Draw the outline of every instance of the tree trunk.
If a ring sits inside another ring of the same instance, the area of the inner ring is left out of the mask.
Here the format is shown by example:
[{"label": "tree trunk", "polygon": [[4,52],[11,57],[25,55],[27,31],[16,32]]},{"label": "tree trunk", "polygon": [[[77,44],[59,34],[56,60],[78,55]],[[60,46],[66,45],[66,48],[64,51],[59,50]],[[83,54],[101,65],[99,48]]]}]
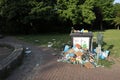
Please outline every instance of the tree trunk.
[{"label": "tree trunk", "polygon": [[117,27],[118,31],[119,29],[119,24]]},{"label": "tree trunk", "polygon": [[102,21],[100,25],[100,30],[103,30],[102,23]]}]

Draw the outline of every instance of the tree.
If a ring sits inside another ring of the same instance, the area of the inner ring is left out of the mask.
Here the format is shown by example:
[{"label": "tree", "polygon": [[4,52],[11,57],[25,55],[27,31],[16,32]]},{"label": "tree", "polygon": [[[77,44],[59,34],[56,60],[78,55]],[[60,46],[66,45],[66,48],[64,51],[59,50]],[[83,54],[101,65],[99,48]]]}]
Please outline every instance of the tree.
[{"label": "tree", "polygon": [[[114,18],[113,13],[113,4],[114,0],[98,0],[100,1],[96,1],[94,9],[96,14],[96,18],[98,18],[95,20],[100,20],[98,22],[101,24],[99,25],[101,30],[103,29],[103,22],[108,22],[112,21],[113,16]],[[101,19],[98,19],[99,17]]]},{"label": "tree", "polygon": [[[56,8],[57,10],[57,14],[58,14],[60,19],[65,21],[70,20],[72,23],[74,25],[80,22],[82,19],[81,12],[81,11],[78,6],[79,4],[80,6],[79,0],[57,0]],[[79,21],[79,22],[78,22],[78,21]]]},{"label": "tree", "polygon": [[54,7],[53,7],[55,3],[55,0],[50,1],[48,0],[0,0],[0,19],[3,19],[0,21],[4,21],[2,22],[1,22],[4,32],[14,33],[16,32],[20,33],[37,32],[36,30],[40,30],[38,29],[40,26],[42,21],[45,25],[44,21],[45,22],[49,22],[53,19],[54,15]]},{"label": "tree", "polygon": [[119,3],[115,3],[117,4],[114,4],[114,14],[115,18],[113,18],[113,25],[114,23],[117,28],[118,29],[119,29],[120,23],[120,4]]},{"label": "tree", "polygon": [[[41,32],[45,30],[48,26],[47,25],[51,23],[52,23],[53,20],[55,16],[54,15],[54,4],[55,4],[54,0],[51,1],[47,0],[32,0],[28,2],[30,3],[29,4],[33,7],[31,7],[31,11],[29,13],[28,17],[26,17],[30,19],[29,20],[28,22],[30,23],[30,26],[33,32]],[[41,30],[41,25],[45,26],[42,28],[44,30]],[[29,19],[25,19],[27,20]]]},{"label": "tree", "polygon": [[30,11],[29,5],[27,3],[28,0],[16,0],[18,1],[14,0],[3,0],[3,2],[1,6],[1,14],[3,21],[3,23],[5,23],[3,26],[4,33],[5,32],[14,33],[15,32],[19,32],[17,33],[22,32],[23,32],[23,28],[24,28],[22,24],[24,24],[24,20],[26,16],[27,16],[29,11]]},{"label": "tree", "polygon": [[95,12],[94,14],[93,10],[95,3],[95,1],[93,0],[86,0],[81,6],[80,4],[81,11],[82,9],[83,22],[87,23],[88,24],[92,24],[92,22],[96,19]]},{"label": "tree", "polygon": [[91,23],[95,18],[95,14],[93,12],[94,0],[57,0],[57,13],[58,13],[60,18],[65,21],[70,20],[71,21],[73,25],[80,24],[82,24],[86,23],[87,24],[91,24]]},{"label": "tree", "polygon": [[50,20],[51,18],[52,16],[53,18],[52,14],[53,10],[52,7],[53,9],[51,2],[47,1],[48,0],[44,1],[46,0],[40,1],[32,0],[34,1],[29,1],[29,2],[32,6],[31,10],[29,14],[31,17],[31,18],[36,19],[41,19]]}]

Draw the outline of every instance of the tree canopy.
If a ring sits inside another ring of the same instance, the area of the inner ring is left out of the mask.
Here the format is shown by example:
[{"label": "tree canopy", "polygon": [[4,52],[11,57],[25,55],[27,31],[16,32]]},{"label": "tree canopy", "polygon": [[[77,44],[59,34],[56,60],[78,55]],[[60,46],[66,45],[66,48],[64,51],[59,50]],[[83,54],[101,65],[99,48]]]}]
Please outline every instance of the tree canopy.
[{"label": "tree canopy", "polygon": [[116,3],[114,6],[114,16],[116,17],[113,18],[113,22],[115,25],[116,27],[117,25],[117,29],[119,29],[120,23],[120,4]]},{"label": "tree canopy", "polygon": [[[47,29],[53,25],[55,30],[55,28],[61,28],[57,26],[61,26],[64,29],[64,24],[71,24],[69,27],[76,26],[83,27],[79,25],[93,26],[91,27],[94,29],[101,29],[105,28],[104,25],[111,26],[119,26],[120,24],[120,3],[114,4],[113,5],[114,0],[98,0],[100,1],[94,0],[0,0],[0,21],[1,19],[0,25],[1,27],[0,32],[7,33],[5,32],[12,33],[16,33],[16,32],[20,33],[35,32],[40,32],[43,27],[46,26]],[[114,24],[111,24],[112,23]],[[68,25],[65,25],[66,26]]]}]

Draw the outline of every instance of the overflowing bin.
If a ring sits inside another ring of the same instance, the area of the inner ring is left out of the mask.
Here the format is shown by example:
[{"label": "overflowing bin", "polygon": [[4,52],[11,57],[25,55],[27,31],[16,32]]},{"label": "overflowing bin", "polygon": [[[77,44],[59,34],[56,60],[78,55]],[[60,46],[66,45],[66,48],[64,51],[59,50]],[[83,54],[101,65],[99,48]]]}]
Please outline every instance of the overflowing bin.
[{"label": "overflowing bin", "polygon": [[90,51],[92,51],[92,45],[93,47],[92,43],[92,39],[93,35],[92,32],[75,32],[70,34],[72,40],[72,44],[73,46],[77,44],[81,45],[81,47]]},{"label": "overflowing bin", "polygon": [[[81,66],[83,66],[89,69],[92,68],[98,67],[103,65],[99,65],[98,62],[98,58],[102,59],[106,59],[109,53],[109,51],[107,50],[103,52],[101,51],[102,52],[97,52],[99,51],[99,47],[96,47],[96,49],[92,49],[93,47],[93,41],[92,43],[93,34],[92,32],[88,32],[88,30],[80,30],[82,31],[76,30],[71,30],[70,36],[72,41],[72,45],[71,46],[67,45],[66,44],[62,53],[62,57],[57,60],[59,62],[63,62],[75,64],[81,64]],[[101,38],[100,40],[100,37],[98,41],[97,39],[98,43],[100,43],[101,45],[102,41],[101,42],[102,36]]]}]

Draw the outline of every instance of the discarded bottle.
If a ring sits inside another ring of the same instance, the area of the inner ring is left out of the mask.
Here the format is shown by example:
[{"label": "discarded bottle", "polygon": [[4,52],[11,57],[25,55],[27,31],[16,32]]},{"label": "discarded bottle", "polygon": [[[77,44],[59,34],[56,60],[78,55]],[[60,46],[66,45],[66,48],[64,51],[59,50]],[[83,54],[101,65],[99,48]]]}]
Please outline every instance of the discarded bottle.
[{"label": "discarded bottle", "polygon": [[71,27],[71,33],[74,33],[74,27]]},{"label": "discarded bottle", "polygon": [[27,47],[26,49],[25,47],[25,55],[27,55],[31,53],[33,51],[29,50],[31,49]]}]

